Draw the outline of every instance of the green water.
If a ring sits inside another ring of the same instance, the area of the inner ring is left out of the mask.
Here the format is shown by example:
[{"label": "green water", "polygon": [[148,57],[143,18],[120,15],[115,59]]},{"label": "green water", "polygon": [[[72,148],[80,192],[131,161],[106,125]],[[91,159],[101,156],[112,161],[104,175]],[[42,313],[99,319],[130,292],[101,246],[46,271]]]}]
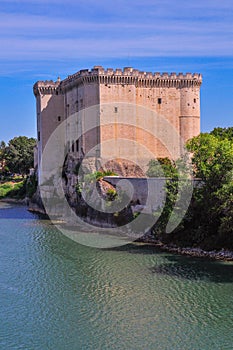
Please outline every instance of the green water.
[{"label": "green water", "polygon": [[57,231],[49,222],[27,212],[24,207],[9,207],[0,203],[0,318],[0,349],[45,350],[113,349],[174,350],[179,349],[184,350],[233,349],[233,263],[212,262],[182,257],[160,252],[151,246],[131,244],[123,247],[103,250],[83,246],[74,242]]}]

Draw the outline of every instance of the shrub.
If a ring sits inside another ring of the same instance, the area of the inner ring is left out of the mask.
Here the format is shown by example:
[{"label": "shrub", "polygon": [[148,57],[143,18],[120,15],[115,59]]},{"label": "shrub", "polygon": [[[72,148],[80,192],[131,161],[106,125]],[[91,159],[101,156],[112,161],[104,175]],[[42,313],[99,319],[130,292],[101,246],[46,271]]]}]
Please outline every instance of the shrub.
[{"label": "shrub", "polygon": [[36,175],[35,174],[33,175],[28,177],[27,181],[26,182],[26,194],[29,198],[33,198],[32,197],[36,191],[37,189],[38,183]]}]

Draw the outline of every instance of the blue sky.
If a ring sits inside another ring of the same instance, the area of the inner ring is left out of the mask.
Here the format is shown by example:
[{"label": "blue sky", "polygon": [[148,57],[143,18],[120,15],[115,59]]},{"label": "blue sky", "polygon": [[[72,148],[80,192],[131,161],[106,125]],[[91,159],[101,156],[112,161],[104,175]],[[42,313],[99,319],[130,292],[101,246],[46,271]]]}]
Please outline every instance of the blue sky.
[{"label": "blue sky", "polygon": [[78,70],[98,65],[115,68],[129,66],[145,71],[176,72],[197,72],[203,74],[203,84],[201,90],[201,128],[203,132],[212,130],[216,126],[227,127],[233,125],[233,0],[198,0],[191,2],[184,0],[133,0],[101,0],[0,0],[0,106],[0,140],[7,141],[15,136],[23,135],[36,137],[36,124],[35,101],[32,91],[33,84],[38,80],[56,80],[59,75],[62,79]]}]

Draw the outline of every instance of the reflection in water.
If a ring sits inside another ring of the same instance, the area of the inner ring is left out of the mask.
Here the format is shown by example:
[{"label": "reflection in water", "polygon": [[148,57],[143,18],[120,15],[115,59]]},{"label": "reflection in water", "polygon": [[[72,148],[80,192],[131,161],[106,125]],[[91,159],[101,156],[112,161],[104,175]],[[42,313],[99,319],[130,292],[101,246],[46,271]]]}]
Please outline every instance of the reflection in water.
[{"label": "reflection in water", "polygon": [[207,261],[163,253],[153,246],[135,244],[109,249],[97,249],[79,245],[61,234],[46,220],[41,220],[21,207],[15,207],[0,209],[0,295],[1,299],[0,310],[0,349],[18,349],[37,350],[42,349],[60,350],[99,349],[103,350],[120,349],[134,350],[141,349],[151,350],[202,349],[232,349],[233,305],[233,264]]},{"label": "reflection in water", "polygon": [[182,278],[195,281],[207,281],[217,283],[233,283],[233,264],[229,262],[225,263],[223,262],[209,261],[204,259],[198,258],[193,258],[177,256],[170,256],[170,255],[166,257],[167,262],[149,269],[156,274],[169,275],[167,276]]}]

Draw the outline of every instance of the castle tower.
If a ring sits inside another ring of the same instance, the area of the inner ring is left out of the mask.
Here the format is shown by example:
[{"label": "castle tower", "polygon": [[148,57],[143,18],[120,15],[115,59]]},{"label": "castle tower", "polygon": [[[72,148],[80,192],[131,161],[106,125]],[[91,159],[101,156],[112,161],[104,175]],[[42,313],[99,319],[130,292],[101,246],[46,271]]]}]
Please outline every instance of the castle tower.
[{"label": "castle tower", "polygon": [[[60,90],[60,81],[58,80],[57,82],[49,81],[39,81],[34,85],[33,90],[36,100],[37,126],[37,148],[36,152],[37,156],[37,164],[39,165],[41,161],[42,154],[49,138],[60,123],[65,120],[64,109],[64,96]],[[60,141],[62,142],[63,136],[62,134],[58,144],[58,150]],[[53,163],[51,158],[51,167]]]},{"label": "castle tower", "polygon": [[[200,133],[200,87],[203,79],[199,73],[176,74],[144,72],[128,67],[121,69],[104,68],[99,65],[90,70],[81,70],[61,81],[39,81],[34,86],[34,93],[36,97],[37,107],[38,153],[38,162],[50,136],[60,123],[65,121],[66,127],[59,140],[64,144],[70,143],[69,151],[77,158],[84,157],[92,148],[95,152],[89,156],[104,157],[110,157],[113,152],[112,147],[105,146],[105,141],[111,139],[115,140],[117,149],[116,153],[120,158],[122,151],[128,153],[129,158],[135,150],[129,146],[127,150],[117,142],[120,138],[125,137],[136,143],[142,142],[153,154],[155,158],[172,157],[165,145],[153,136],[160,133],[161,137],[169,147],[180,149],[179,141],[172,136],[161,121],[165,120],[173,127],[184,142]],[[86,129],[87,120],[86,115],[87,109],[92,106],[97,106],[95,117],[97,127],[84,135],[82,131]],[[150,111],[153,116],[150,120],[150,133],[143,131],[138,122],[143,116],[139,114],[142,107]],[[119,116],[125,116],[126,123],[129,115],[133,114],[134,126],[118,125]],[[70,123],[68,117],[77,114],[77,119]],[[136,152],[138,157],[144,155]],[[77,140],[78,134],[83,136]]]},{"label": "castle tower", "polygon": [[180,133],[181,137],[185,142],[193,137],[198,135],[200,132],[200,79],[198,74],[191,75],[191,73],[187,73],[184,77],[183,74],[179,74],[179,78],[183,79],[183,83],[180,89]]}]

